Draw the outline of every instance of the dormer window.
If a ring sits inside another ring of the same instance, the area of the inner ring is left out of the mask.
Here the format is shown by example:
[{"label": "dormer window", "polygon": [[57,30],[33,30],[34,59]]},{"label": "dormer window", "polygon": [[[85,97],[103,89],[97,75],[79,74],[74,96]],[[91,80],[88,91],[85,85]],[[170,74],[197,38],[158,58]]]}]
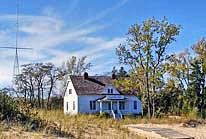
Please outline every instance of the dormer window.
[{"label": "dormer window", "polygon": [[113,89],[108,89],[108,94],[113,94]]},{"label": "dormer window", "polygon": [[111,89],[111,94],[113,94],[113,89]]}]

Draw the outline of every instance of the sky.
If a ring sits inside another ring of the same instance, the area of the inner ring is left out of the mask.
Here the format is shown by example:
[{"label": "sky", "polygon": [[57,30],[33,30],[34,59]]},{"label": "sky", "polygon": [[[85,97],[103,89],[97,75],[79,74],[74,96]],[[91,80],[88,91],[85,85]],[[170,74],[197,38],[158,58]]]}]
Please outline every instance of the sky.
[{"label": "sky", "polygon": [[[119,0],[36,0],[19,0],[19,36],[18,47],[29,47],[34,48],[31,50],[19,51],[20,64],[23,64],[37,62],[52,62],[58,66],[60,65],[71,56],[76,56],[78,57],[87,56],[87,62],[89,62],[93,65],[89,71],[88,70],[89,75],[101,74],[112,70],[113,66],[119,67],[118,58],[115,54],[115,48],[121,43],[125,42],[127,35],[128,28],[135,23],[140,24],[145,20],[154,16],[155,18],[159,20],[166,16],[169,22],[177,24],[182,26],[180,34],[175,42],[167,49],[168,53],[178,53],[191,46],[197,42],[201,38],[206,36],[206,19],[205,10],[206,0]],[[16,16],[16,0],[0,0],[0,47],[10,47],[15,46]],[[7,49],[0,49],[0,88],[6,87],[11,85],[15,51]]]}]

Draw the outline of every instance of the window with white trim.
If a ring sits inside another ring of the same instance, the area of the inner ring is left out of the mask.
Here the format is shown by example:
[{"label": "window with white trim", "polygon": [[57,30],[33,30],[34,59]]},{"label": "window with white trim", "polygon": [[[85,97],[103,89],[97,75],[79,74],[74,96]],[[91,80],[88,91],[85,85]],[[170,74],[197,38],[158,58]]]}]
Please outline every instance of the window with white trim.
[{"label": "window with white trim", "polygon": [[96,110],[96,101],[90,101],[90,110]]},{"label": "window with white trim", "polygon": [[133,106],[134,104],[134,110],[137,110],[137,101],[134,101]]},{"label": "window with white trim", "polygon": [[107,88],[108,92],[107,90],[108,94],[113,94],[113,89],[108,88],[108,90]]},{"label": "window with white trim", "polygon": [[72,89],[69,89],[69,94],[72,94]]},{"label": "window with white trim", "polygon": [[111,89],[111,94],[113,94],[113,89]]},{"label": "window with white trim", "polygon": [[125,110],[125,102],[119,102],[119,109],[121,110]]},{"label": "window with white trim", "polygon": [[75,110],[75,101],[73,101],[73,110]]},{"label": "window with white trim", "polygon": [[68,102],[66,102],[66,111],[68,111]]}]

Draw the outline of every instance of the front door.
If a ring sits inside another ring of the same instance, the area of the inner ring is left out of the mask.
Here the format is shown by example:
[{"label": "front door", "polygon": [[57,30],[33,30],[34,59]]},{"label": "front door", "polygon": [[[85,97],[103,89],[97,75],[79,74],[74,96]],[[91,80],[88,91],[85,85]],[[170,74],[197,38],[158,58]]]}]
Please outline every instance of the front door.
[{"label": "front door", "polygon": [[108,106],[108,110],[111,110],[111,103],[109,101]]},{"label": "front door", "polygon": [[111,108],[115,111],[117,111],[117,102],[112,102],[112,103],[113,108]]}]

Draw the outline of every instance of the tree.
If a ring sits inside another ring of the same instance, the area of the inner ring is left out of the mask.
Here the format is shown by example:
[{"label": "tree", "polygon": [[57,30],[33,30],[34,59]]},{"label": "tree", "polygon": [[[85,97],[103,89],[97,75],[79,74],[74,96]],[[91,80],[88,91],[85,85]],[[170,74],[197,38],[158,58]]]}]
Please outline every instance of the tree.
[{"label": "tree", "polygon": [[192,51],[193,49],[195,55],[192,57],[190,54],[188,49],[187,49],[183,52],[179,53],[178,55],[174,54],[171,55],[165,65],[165,68],[169,74],[171,80],[173,80],[176,88],[180,88],[179,93],[176,97],[177,102],[182,104],[177,106],[180,108],[178,109],[182,109],[182,113],[186,114],[191,113],[196,114],[201,113],[202,117],[206,117],[206,111],[205,113],[204,109],[206,106],[206,95],[205,91],[206,85],[205,83],[206,79],[206,70],[205,66],[206,60],[206,43],[204,39],[205,38],[203,38],[194,45],[192,47]]},{"label": "tree", "polygon": [[119,71],[117,73],[117,77],[120,78],[124,78],[128,76],[127,72],[125,71],[124,67],[120,67]]},{"label": "tree", "polygon": [[70,75],[80,75],[86,71],[86,70],[90,69],[91,65],[91,63],[87,63],[86,60],[86,58],[88,57],[84,56],[78,59],[76,56],[72,56],[72,57],[67,60],[68,61],[63,62],[62,66],[60,67],[62,86],[60,91],[62,96],[63,97],[66,90],[66,88],[68,84],[68,80]]},{"label": "tree", "polygon": [[47,109],[51,106],[50,101],[50,100],[52,93],[53,92],[55,87],[56,87],[56,83],[61,77],[60,71],[59,68],[55,67],[55,65],[51,63],[46,63],[44,67],[44,68],[46,72],[47,77],[46,80],[46,86],[48,86],[48,90],[47,101],[46,107],[47,105]]},{"label": "tree", "polygon": [[[55,67],[54,64],[50,63],[33,63],[35,64],[30,64],[22,65],[22,73],[16,76],[16,82],[18,82],[18,89],[21,95],[19,96],[22,97],[27,101],[28,100],[34,107],[34,105],[38,107],[44,107],[45,101],[47,98],[47,109],[49,106],[50,98],[56,84],[56,82],[59,78],[60,74],[58,68]],[[37,103],[36,101],[37,99]]]},{"label": "tree", "polygon": [[[199,111],[203,114],[202,117],[206,117],[206,110],[205,112],[206,104],[206,43],[205,38],[202,38],[201,40],[196,43],[196,44],[192,46],[193,51],[194,51],[196,56],[194,60],[195,61],[194,64],[199,67],[198,68],[194,68],[193,73],[196,73],[197,78],[194,80],[198,86],[198,88],[199,90],[195,92],[199,92],[201,99],[198,100],[199,106]],[[195,67],[194,65],[193,67]]]},{"label": "tree", "polygon": [[181,87],[184,91],[187,89],[190,82],[190,80],[189,76],[191,72],[191,63],[193,60],[193,59],[190,54],[188,49],[185,49],[185,51],[178,54],[173,54],[168,57],[168,60],[165,65],[165,68],[167,72],[176,82],[178,82]]},{"label": "tree", "polygon": [[[129,29],[128,34],[129,35],[125,44],[120,44],[116,51],[117,55],[121,64],[129,65],[131,69],[131,73],[136,76],[139,83],[144,87],[142,90],[146,95],[147,101],[147,107],[148,117],[151,117],[151,93],[155,94],[158,89],[156,80],[161,76],[162,72],[162,66],[166,58],[165,51],[169,44],[170,44],[174,41],[180,30],[180,26],[178,25],[168,23],[167,19],[164,16],[163,20],[159,21],[153,18],[148,20],[144,21],[142,25],[136,24],[132,25]],[[142,76],[137,75],[138,72]]]}]

